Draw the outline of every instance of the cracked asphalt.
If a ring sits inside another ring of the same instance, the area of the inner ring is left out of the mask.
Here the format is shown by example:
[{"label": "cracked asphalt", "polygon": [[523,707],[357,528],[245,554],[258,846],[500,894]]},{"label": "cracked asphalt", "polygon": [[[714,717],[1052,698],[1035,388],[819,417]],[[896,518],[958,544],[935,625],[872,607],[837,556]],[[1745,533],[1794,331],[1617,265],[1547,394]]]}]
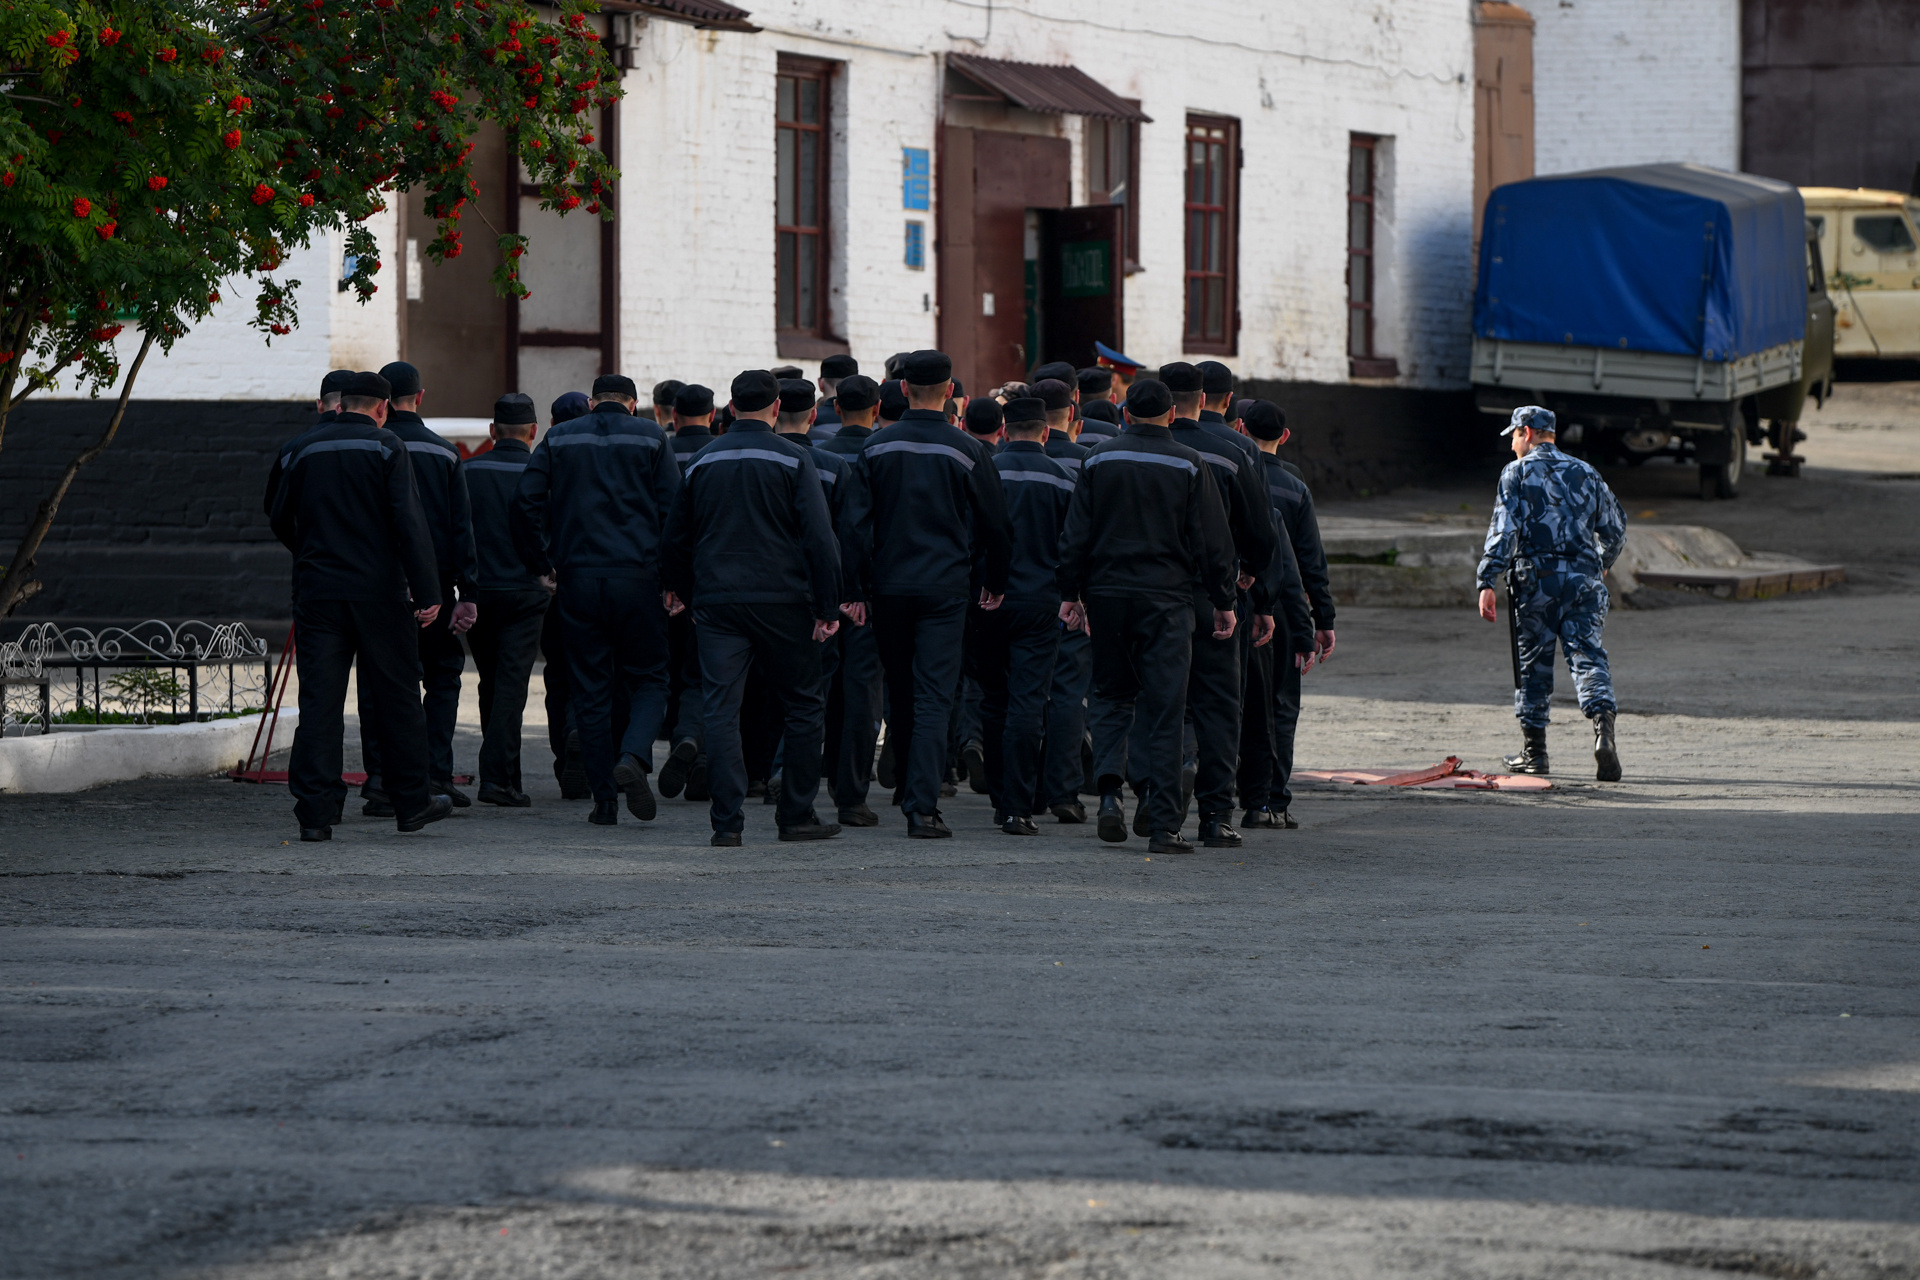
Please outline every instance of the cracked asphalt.
[{"label": "cracked asphalt", "polygon": [[[665,801],[657,822],[597,829],[542,776],[529,811],[467,811],[414,837],[354,816],[328,845],[299,845],[284,792],[211,779],[120,784],[73,796],[0,798],[0,1275],[26,1277],[1295,1277],[1920,1277],[1920,1060],[1916,862],[1920,482],[1834,472],[1750,485],[1738,504],[1689,504],[1687,478],[1652,467],[1615,478],[1631,510],[1719,524],[1754,549],[1846,551],[1857,581],[1823,597],[1616,612],[1607,629],[1622,698],[1623,784],[1596,785],[1570,705],[1552,734],[1557,787],[1537,796],[1304,789],[1296,832],[1250,834],[1245,849],[1163,859],[1049,822],[1038,841],[1000,836],[981,796],[949,801],[953,842],[908,842],[897,820],[820,845],[778,845],[768,810],[752,811],[744,849],[710,850],[702,806]],[[1301,767],[1416,766],[1454,754],[1483,769],[1514,745],[1503,631],[1466,614],[1356,609],[1342,615],[1337,657],[1309,678]],[[1485,488],[1397,494],[1370,506],[1380,515],[1485,505]]]}]

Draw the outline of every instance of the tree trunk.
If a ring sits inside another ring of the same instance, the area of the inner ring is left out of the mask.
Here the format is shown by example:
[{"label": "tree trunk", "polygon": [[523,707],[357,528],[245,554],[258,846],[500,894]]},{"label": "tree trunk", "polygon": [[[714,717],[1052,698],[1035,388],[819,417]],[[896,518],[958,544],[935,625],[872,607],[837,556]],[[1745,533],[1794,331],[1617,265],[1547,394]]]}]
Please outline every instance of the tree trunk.
[{"label": "tree trunk", "polygon": [[138,353],[127,372],[112,416],[102,436],[70,461],[50,494],[39,503],[0,583],[0,618],[10,616],[19,605],[39,591],[43,585],[32,577],[35,557],[69,488],[81,469],[100,455],[110,445],[122,423],[133,384],[153,343],[153,334],[145,333]]}]

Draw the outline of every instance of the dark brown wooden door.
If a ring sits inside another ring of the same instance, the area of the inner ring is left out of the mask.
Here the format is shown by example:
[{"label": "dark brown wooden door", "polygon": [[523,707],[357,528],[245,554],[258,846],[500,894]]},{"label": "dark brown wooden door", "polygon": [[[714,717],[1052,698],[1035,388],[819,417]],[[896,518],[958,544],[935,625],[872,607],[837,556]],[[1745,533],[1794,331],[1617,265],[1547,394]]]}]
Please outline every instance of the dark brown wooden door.
[{"label": "dark brown wooden door", "polygon": [[1066,139],[950,127],[943,130],[941,166],[941,288],[940,341],[969,393],[979,393],[999,383],[1024,378],[1033,361],[1029,331],[1027,211],[1062,209],[1070,200],[1071,147]]},{"label": "dark brown wooden door", "polygon": [[1042,212],[1039,269],[1040,348],[1032,364],[1064,360],[1082,368],[1094,364],[1096,341],[1124,351],[1122,292],[1125,226],[1125,207],[1108,203]]}]

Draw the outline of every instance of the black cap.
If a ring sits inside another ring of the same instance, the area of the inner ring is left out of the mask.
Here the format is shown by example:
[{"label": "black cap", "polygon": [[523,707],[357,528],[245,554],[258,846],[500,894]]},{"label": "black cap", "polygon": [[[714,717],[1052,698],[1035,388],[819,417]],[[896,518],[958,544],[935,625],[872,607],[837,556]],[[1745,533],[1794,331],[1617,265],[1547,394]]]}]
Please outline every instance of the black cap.
[{"label": "black cap", "polygon": [[1142,378],[1133,383],[1128,390],[1125,407],[1129,415],[1139,418],[1154,418],[1166,413],[1172,409],[1172,395],[1165,383],[1154,379]]},{"label": "black cap", "polygon": [[907,383],[916,386],[936,386],[952,379],[952,361],[945,353],[929,348],[910,353],[903,363],[902,375]]},{"label": "black cap", "polygon": [[360,371],[351,375],[341,391],[345,397],[387,400],[392,396],[391,384],[382,375],[369,371]]},{"label": "black cap", "polygon": [[502,395],[495,403],[492,422],[502,425],[528,425],[537,423],[536,408],[530,397],[522,393],[515,392]]},{"label": "black cap", "polygon": [[1031,382],[1036,382],[1048,379],[1057,379],[1070,385],[1075,385],[1075,370],[1069,361],[1053,361],[1040,366],[1033,371]]},{"label": "black cap", "polygon": [[774,366],[770,371],[778,380],[797,379],[802,377],[804,372],[799,366],[791,365]]},{"label": "black cap", "polygon": [[890,379],[881,384],[878,398],[879,418],[889,421],[898,421],[909,408],[909,403],[901,381]]},{"label": "black cap", "polygon": [[813,408],[816,396],[813,384],[802,379],[780,379],[778,389],[781,413],[803,413]]},{"label": "black cap", "polygon": [[969,433],[980,436],[990,436],[999,431],[1004,424],[1002,409],[999,403],[989,398],[983,397],[968,404],[965,416],[965,427]]},{"label": "black cap", "polygon": [[859,368],[857,360],[850,355],[844,354],[833,354],[823,359],[820,365],[820,377],[824,379],[839,379],[858,374]]},{"label": "black cap", "polygon": [[1234,388],[1234,376],[1231,370],[1221,362],[1209,360],[1198,363],[1197,368],[1202,378],[1202,391],[1209,396],[1217,396],[1231,393]]},{"label": "black cap", "polygon": [[1203,391],[1203,377],[1198,367],[1186,362],[1173,362],[1160,367],[1159,380],[1168,392],[1177,395],[1189,395]]},{"label": "black cap", "polygon": [[1113,379],[1112,370],[1101,367],[1091,367],[1077,370],[1077,386],[1082,396],[1103,394],[1111,390]]},{"label": "black cap", "polygon": [[585,415],[590,411],[590,404],[587,396],[577,391],[570,391],[556,398],[550,408],[550,425],[555,426]]},{"label": "black cap", "polygon": [[654,385],[652,392],[652,401],[655,406],[670,407],[675,404],[678,393],[686,384],[676,379],[666,379]]},{"label": "black cap", "polygon": [[1004,419],[1008,426],[1027,424],[1044,424],[1046,420],[1047,404],[1040,398],[1034,396],[1012,398],[1005,404]]},{"label": "black cap", "polygon": [[1054,378],[1049,378],[1033,383],[1030,389],[1032,396],[1042,401],[1046,410],[1053,411],[1069,408],[1073,403],[1073,390],[1067,383]]},{"label": "black cap", "polygon": [[841,410],[861,411],[874,406],[878,403],[880,393],[878,385],[871,378],[856,373],[843,378],[836,387],[835,396],[836,407]]},{"label": "black cap", "polygon": [[390,387],[390,398],[402,398],[419,394],[423,388],[419,372],[416,367],[406,361],[395,361],[386,365],[379,371]]},{"label": "black cap", "polygon": [[1119,409],[1112,402],[1103,400],[1083,403],[1080,409],[1080,417],[1084,420],[1100,421],[1120,426],[1122,420]]},{"label": "black cap", "polygon": [[1277,440],[1285,433],[1287,418],[1283,409],[1269,401],[1255,400],[1249,402],[1242,415],[1242,421],[1250,435],[1260,440]]},{"label": "black cap", "polygon": [[731,385],[731,401],[737,412],[748,413],[760,411],[775,403],[780,397],[781,390],[779,382],[769,370],[746,370],[737,375]]},{"label": "black cap", "polygon": [[966,395],[964,385],[958,377],[952,377],[951,382],[950,395],[955,398],[960,398]]},{"label": "black cap", "polygon": [[900,352],[888,357],[883,366],[883,381],[898,379],[904,376],[903,371],[904,365],[912,352]]},{"label": "black cap", "polygon": [[714,409],[714,394],[711,389],[699,384],[688,384],[681,387],[674,398],[673,409],[677,415],[700,416],[712,413]]},{"label": "black cap", "polygon": [[613,374],[607,374],[598,376],[592,385],[592,395],[596,398],[607,395],[622,396],[637,402],[638,398],[636,386],[631,379],[623,375]]},{"label": "black cap", "polygon": [[1250,398],[1237,398],[1231,402],[1224,416],[1229,423],[1242,420],[1248,407],[1255,402]]},{"label": "black cap", "polygon": [[337,369],[329,372],[324,376],[320,388],[320,396],[340,395],[354,374],[354,370]]}]

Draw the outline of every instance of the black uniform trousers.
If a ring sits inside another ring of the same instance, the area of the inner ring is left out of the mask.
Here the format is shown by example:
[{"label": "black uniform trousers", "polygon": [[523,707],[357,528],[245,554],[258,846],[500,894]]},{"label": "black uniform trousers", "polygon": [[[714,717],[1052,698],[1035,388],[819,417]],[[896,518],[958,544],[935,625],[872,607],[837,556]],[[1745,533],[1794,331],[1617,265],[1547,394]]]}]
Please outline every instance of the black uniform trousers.
[{"label": "black uniform trousers", "polygon": [[568,738],[573,726],[570,719],[572,683],[569,676],[569,665],[560,608],[553,605],[546,610],[540,633],[540,651],[543,662],[544,705],[547,717],[549,745],[553,756],[553,769],[557,780],[564,771]]},{"label": "black uniform trousers", "polygon": [[467,634],[478,674],[478,698],[483,737],[479,761],[479,782],[518,791],[524,790],[521,769],[522,724],[531,674],[550,600],[545,589],[478,592],[474,599],[478,611],[475,625]]},{"label": "black uniform trousers", "polygon": [[1237,622],[1236,634],[1224,640],[1214,640],[1213,605],[1205,595],[1196,595],[1193,611],[1193,638],[1187,690],[1187,712],[1193,726],[1198,751],[1194,791],[1195,808],[1202,818],[1225,815],[1233,810],[1241,731],[1242,693],[1241,641]]},{"label": "black uniform trousers", "polygon": [[882,670],[873,624],[855,627],[849,619],[843,619],[840,632],[831,643],[839,645],[839,656],[830,684],[827,710],[825,759],[837,808],[850,811],[867,801],[873,777],[876,745],[883,698]]},{"label": "black uniform trousers", "polygon": [[[452,744],[458,714],[461,680],[467,656],[459,636],[450,629],[454,600],[450,593],[442,598],[440,612],[431,625],[421,628],[416,625],[418,656],[422,672],[424,721],[426,728],[426,767],[431,783],[449,783],[453,772]],[[360,687],[359,699],[362,728],[362,749],[368,789],[384,789],[386,762],[378,739],[365,731],[369,708],[365,684]]]},{"label": "black uniform trousers", "polygon": [[[651,770],[653,745],[665,713],[668,685],[667,617],[657,580],[570,573],[561,578],[558,595],[570,665],[573,718],[581,739],[582,763],[596,802],[618,798],[612,770],[621,754],[632,753],[646,770]],[[630,718],[617,739],[613,704],[617,697],[628,704]]]},{"label": "black uniform trousers", "polygon": [[[1183,725],[1190,663],[1195,645],[1193,604],[1132,596],[1094,596],[1087,599],[1091,637],[1093,676],[1090,709],[1098,784],[1102,792],[1117,790],[1129,778],[1146,786],[1145,804],[1154,831],[1178,831],[1182,824],[1180,781]],[[1143,758],[1129,761],[1128,742],[1137,723]]]},{"label": "black uniform trousers", "polygon": [[400,817],[414,817],[430,803],[427,781],[426,724],[420,696],[421,665],[416,623],[408,601],[299,601],[294,606],[300,716],[289,764],[289,785],[301,827],[331,826],[339,819],[348,789],[342,779],[345,692],[349,674],[357,658],[363,737],[377,744],[389,771],[384,777],[385,788]]},{"label": "black uniform trousers", "polygon": [[668,737],[673,745],[691,741],[697,748],[704,748],[704,730],[703,699],[700,683],[700,661],[691,609],[670,617],[668,623],[669,651],[669,703],[667,715]]},{"label": "black uniform trousers", "polygon": [[700,653],[712,828],[717,832],[740,832],[744,826],[743,804],[748,783],[741,728],[741,710],[750,671],[757,668],[768,682],[768,702],[784,712],[783,771],[776,820],[781,827],[800,825],[812,819],[821,777],[820,745],[823,731],[824,703],[818,646],[813,642],[811,609],[797,604],[725,604],[697,607],[695,633]]},{"label": "black uniform trousers", "polygon": [[1070,803],[1078,799],[1086,777],[1081,753],[1086,738],[1088,694],[1092,675],[1091,643],[1085,631],[1066,631],[1063,624],[1057,624],[1061,631],[1047,703],[1042,786],[1036,796],[1038,807]]},{"label": "black uniform trousers", "polygon": [[1046,703],[1061,633],[1057,605],[1021,605],[1005,603],[996,611],[969,609],[965,662],[967,674],[982,690],[980,717],[988,790],[996,811],[1024,817],[1034,812],[1041,773]]},{"label": "black uniform trousers", "polygon": [[1291,802],[1290,779],[1293,771],[1296,732],[1301,708],[1302,674],[1290,653],[1275,653],[1272,703],[1273,721],[1272,781],[1268,799],[1269,806],[1277,810],[1288,810]]},{"label": "black uniform trousers", "polygon": [[949,724],[960,673],[967,604],[964,598],[879,595],[872,602],[872,622],[889,695],[888,736],[893,745],[900,784],[895,791],[906,814],[936,814],[948,756]]}]

